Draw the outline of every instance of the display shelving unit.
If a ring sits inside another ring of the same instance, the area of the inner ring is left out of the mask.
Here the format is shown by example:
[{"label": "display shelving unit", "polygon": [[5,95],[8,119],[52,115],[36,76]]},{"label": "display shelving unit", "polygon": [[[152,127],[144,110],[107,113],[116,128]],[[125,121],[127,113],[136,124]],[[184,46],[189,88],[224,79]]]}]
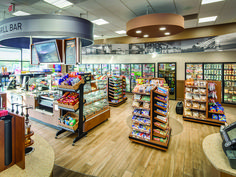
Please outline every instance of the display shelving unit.
[{"label": "display shelving unit", "polygon": [[[108,102],[107,87],[107,79],[96,79],[92,77],[92,79],[90,83],[88,80],[87,84],[93,89],[86,90],[84,94],[86,102],[84,105],[84,111],[87,111],[86,116],[84,112],[84,116],[86,119],[84,126],[84,131],[88,131],[100,124],[106,120],[110,117],[110,110]],[[100,108],[101,105],[93,105],[96,103],[103,100],[106,100],[106,105],[105,103],[104,107]],[[94,111],[92,110],[88,112],[88,110],[90,110],[91,107],[96,108],[94,107],[99,107],[99,109],[97,109]]]},{"label": "display shelving unit", "polygon": [[[146,126],[150,127],[147,129],[151,131],[149,131],[133,127],[133,130],[129,136],[129,139],[134,142],[159,149],[165,151],[167,151],[169,145],[170,139],[171,129],[168,122],[169,116],[169,88],[165,86],[167,93],[165,94],[159,92],[157,88],[159,87],[156,87],[149,92],[151,93],[146,93],[132,92],[135,94],[142,95],[139,97],[146,96],[150,96],[150,108],[136,107],[133,109],[149,110],[150,112],[149,116],[135,113],[132,114],[138,117],[134,119],[133,120],[133,124],[139,124],[138,127]],[[149,140],[148,138],[142,138],[133,133],[134,131],[139,134],[147,134],[143,137],[149,136]],[[165,103],[166,107],[159,106],[157,102]],[[138,120],[138,119],[143,119],[147,119],[145,123]],[[159,95],[160,96],[166,100],[164,100],[158,99]],[[136,100],[136,99],[133,101],[144,102],[141,100]],[[165,114],[161,113],[162,111],[166,111]],[[161,110],[160,112],[157,110]],[[149,101],[144,101],[147,102]]]},{"label": "display shelving unit", "polygon": [[123,76],[111,76],[113,77],[108,77],[108,95],[109,105],[115,107],[120,105],[124,103],[127,99],[126,94],[125,96],[126,84],[125,77]]},{"label": "display shelving unit", "polygon": [[63,126],[60,124],[58,124],[58,128],[60,128],[60,129],[56,134],[55,138],[57,139],[59,135],[67,131],[69,131],[73,133],[78,133],[78,135],[73,141],[72,146],[74,146],[75,142],[84,137],[87,133],[88,132],[84,131],[84,124],[86,120],[83,115],[84,104],[85,102],[83,96],[84,98],[84,86],[86,83],[86,82],[91,80],[91,74],[89,73],[90,74],[84,73],[86,74],[79,74],[82,76],[81,83],[78,88],[79,89],[75,89],[59,88],[61,87],[57,88],[64,93],[63,94],[66,92],[75,92],[79,91],[79,105],[77,109],[67,108],[68,107],[58,106],[58,107],[61,111],[61,115],[63,116],[69,112],[73,113],[72,114],[78,111],[79,109],[78,127],[77,127],[74,129],[67,126]]},{"label": "display shelving unit", "polygon": [[[216,102],[222,103],[221,102],[221,82],[219,81],[215,81],[197,80],[200,82],[204,82],[207,84],[204,86],[198,86],[188,85],[188,81],[186,79],[185,83],[184,110],[183,119],[186,121],[195,122],[209,125],[220,126],[225,124],[225,122],[224,121],[216,120],[211,118],[211,115],[213,112],[209,112],[208,99],[208,83],[216,83],[216,88],[217,98]],[[202,112],[205,114],[205,118],[200,118],[192,116],[186,115],[185,110],[186,109],[190,109],[188,110]],[[187,101],[193,103],[205,104],[205,109],[193,108],[191,105],[190,107],[188,106],[187,108],[186,103]],[[189,93],[189,94],[198,95],[199,97],[204,96],[206,97],[206,100],[187,99],[185,95]],[[198,88],[202,89],[206,89],[206,92],[204,93],[195,93],[192,91],[187,91],[187,88],[192,89],[192,90],[195,89],[197,90]],[[213,113],[216,114],[220,114],[216,112],[215,112]]]}]

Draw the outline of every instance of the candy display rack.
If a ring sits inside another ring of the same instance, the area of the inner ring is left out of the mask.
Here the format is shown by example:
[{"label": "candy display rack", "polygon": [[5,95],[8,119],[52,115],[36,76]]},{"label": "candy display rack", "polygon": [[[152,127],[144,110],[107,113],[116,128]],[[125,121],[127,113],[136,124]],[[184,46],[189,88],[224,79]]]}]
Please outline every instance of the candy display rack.
[{"label": "candy display rack", "polygon": [[[169,145],[170,139],[171,127],[170,129],[168,121],[169,113],[169,87],[160,87],[156,85],[145,84],[140,86],[146,88],[139,92],[135,87],[133,91],[134,95],[134,99],[133,106],[134,110],[132,120],[133,124],[132,125],[132,131],[130,135],[129,134],[129,139],[134,142],[142,144],[162,150],[167,151]],[[149,107],[146,105],[149,104]]]},{"label": "candy display rack", "polygon": [[214,119],[212,118],[212,114],[223,114],[219,112],[213,112],[209,111],[209,107],[208,103],[210,99],[209,97],[208,99],[210,91],[208,87],[209,83],[215,83],[215,93],[217,98],[215,102],[221,103],[221,82],[219,81],[212,81],[200,80],[194,81],[190,79],[185,81],[184,111],[183,118],[186,121],[188,121],[200,123],[209,125],[220,126],[225,124],[225,121]]},{"label": "candy display rack", "polygon": [[[78,132],[78,136],[73,140],[72,146],[74,146],[75,142],[76,142],[87,134],[86,130],[85,132],[84,129],[84,124],[86,120],[83,115],[84,103],[84,86],[86,82],[91,80],[91,74],[89,73],[83,73],[85,74],[80,74],[82,78],[78,84],[76,84],[76,86],[71,88],[67,87],[59,86],[59,88],[57,88],[63,92],[63,93],[68,92],[75,92],[79,91],[79,106],[75,108],[77,109],[70,108],[63,106],[58,106],[58,107],[61,111],[61,115],[63,116],[70,112],[74,113],[79,110],[78,124],[78,128],[77,129],[69,128],[66,125],[58,124],[58,126],[60,129],[56,134],[56,139],[61,134],[67,131],[73,132],[74,133]],[[75,126],[77,125],[76,123]]]},{"label": "candy display rack", "polygon": [[125,76],[111,76],[113,77],[108,77],[108,95],[109,105],[112,106],[116,107],[124,103],[127,99],[126,94],[125,96],[126,90],[126,81]]}]

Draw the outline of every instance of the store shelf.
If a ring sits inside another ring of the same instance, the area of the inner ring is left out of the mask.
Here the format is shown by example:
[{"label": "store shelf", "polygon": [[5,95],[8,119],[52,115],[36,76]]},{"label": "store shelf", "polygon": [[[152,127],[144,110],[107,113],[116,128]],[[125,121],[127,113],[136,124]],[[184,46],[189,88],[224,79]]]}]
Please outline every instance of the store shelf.
[{"label": "store shelf", "polygon": [[219,112],[212,112],[210,111],[207,113],[216,114],[224,115],[224,111],[223,113]]},{"label": "store shelf", "polygon": [[185,98],[186,101],[199,102],[206,103],[206,101],[196,100],[191,99],[187,99]]},{"label": "store shelf", "polygon": [[162,96],[166,96],[165,97],[169,95],[162,93],[161,93],[157,91],[155,91],[153,92]]},{"label": "store shelf", "polygon": [[72,112],[77,112],[79,110],[79,106],[78,109],[74,110],[75,109],[65,108],[67,107],[58,106],[59,109]]},{"label": "store shelf", "polygon": [[138,109],[150,110],[150,108],[146,108],[133,106],[131,107]]},{"label": "store shelf", "polygon": [[147,103],[150,103],[150,101],[146,101],[142,100],[134,99],[134,101]]},{"label": "store shelf", "polygon": [[162,123],[166,124],[168,122],[166,121],[162,121],[164,120],[157,118],[159,117],[154,117],[154,119]]},{"label": "store shelf", "polygon": [[140,114],[134,113],[132,113],[132,114],[137,116],[146,118],[150,118],[150,116]]},{"label": "store shelf", "polygon": [[118,100],[123,98],[121,97],[115,98],[112,96],[110,96],[108,97],[114,100]]},{"label": "store shelf", "polygon": [[168,109],[166,108],[165,108],[156,104],[154,104],[154,106],[164,110]]},{"label": "store shelf", "polygon": [[150,134],[150,132],[148,131],[136,128],[132,128],[133,130],[138,131],[143,133]]},{"label": "store shelf", "polygon": [[119,94],[115,93],[116,94],[109,92],[109,94],[114,96],[118,95],[118,96],[122,95],[122,92],[119,92]]},{"label": "store shelf", "polygon": [[166,103],[168,102],[168,100],[164,101],[166,100],[162,100],[156,97],[154,97],[154,99],[161,102]]},{"label": "store shelf", "polygon": [[187,85],[184,87],[193,88],[205,88],[206,90],[206,87],[195,86],[191,86]]},{"label": "store shelf", "polygon": [[109,105],[115,107],[116,107],[124,103],[127,99],[125,99],[117,103],[112,103],[114,102],[109,101]]},{"label": "store shelf", "polygon": [[150,93],[137,92],[132,91],[133,94],[146,95],[150,95]]},{"label": "store shelf", "polygon": [[183,119],[187,121],[200,123],[205,124],[218,126],[225,125],[225,122],[221,121],[208,118],[206,119],[201,119],[190,117],[188,117],[184,116]]},{"label": "store shelf", "polygon": [[80,89],[79,88],[75,90],[76,89],[70,89],[62,88],[58,87],[58,90],[68,92],[76,92]]},{"label": "store shelf", "polygon": [[169,123],[164,124],[167,126],[163,127],[161,125],[157,125],[159,124],[163,124],[162,123],[158,123],[158,124],[155,122],[154,121],[154,126],[162,130],[166,131],[168,127],[167,124]]},{"label": "store shelf", "polygon": [[78,130],[74,130],[66,127],[65,126],[57,125],[58,128],[61,128],[67,131],[69,131],[74,133]]},{"label": "store shelf", "polygon": [[164,117],[168,116],[167,115],[160,113],[156,111],[153,112],[157,114],[158,114]]},{"label": "store shelf", "polygon": [[204,111],[205,113],[206,109],[205,110],[193,108],[191,107],[185,107],[188,109],[199,111]]},{"label": "store shelf", "polygon": [[166,138],[169,134],[169,130],[167,130],[165,135],[163,135],[159,133],[158,133],[153,130],[153,136],[156,136],[162,138]]},{"label": "store shelf", "polygon": [[132,123],[142,124],[143,125],[150,126],[152,124],[150,123],[143,123],[139,121],[132,120]]},{"label": "store shelf", "polygon": [[200,95],[202,95],[206,96],[206,92],[205,94],[199,93],[187,92],[185,90],[185,93],[195,94]]}]

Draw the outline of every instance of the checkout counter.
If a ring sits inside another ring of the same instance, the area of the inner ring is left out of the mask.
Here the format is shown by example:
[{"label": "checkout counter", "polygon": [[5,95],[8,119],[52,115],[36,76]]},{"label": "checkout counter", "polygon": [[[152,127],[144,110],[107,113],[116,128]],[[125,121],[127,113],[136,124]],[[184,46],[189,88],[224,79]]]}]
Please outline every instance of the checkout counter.
[{"label": "checkout counter", "polygon": [[56,100],[61,97],[60,96],[60,91],[57,90],[57,85],[55,81],[56,79],[51,76],[47,76],[49,77],[39,77],[35,78],[27,79],[27,84],[21,84],[25,87],[21,88],[13,89],[12,88],[6,91],[7,93],[7,108],[9,111],[12,110],[12,103],[18,103],[18,105],[13,105],[13,109],[18,111],[20,112],[24,110],[19,105],[27,105],[33,107],[31,108],[34,108],[29,110],[29,117],[32,119],[56,128],[57,126],[58,117],[60,117],[60,111],[58,108],[58,104]]}]

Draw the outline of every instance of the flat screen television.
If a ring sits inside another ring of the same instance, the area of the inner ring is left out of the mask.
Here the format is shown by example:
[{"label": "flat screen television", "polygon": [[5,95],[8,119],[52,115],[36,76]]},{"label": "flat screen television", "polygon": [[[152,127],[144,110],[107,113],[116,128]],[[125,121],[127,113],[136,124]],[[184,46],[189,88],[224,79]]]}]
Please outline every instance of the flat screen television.
[{"label": "flat screen television", "polygon": [[75,64],[79,63],[80,57],[80,42],[79,38],[71,38],[69,39],[65,39],[64,42],[64,53],[65,53],[64,55],[65,59],[64,63],[67,65],[77,65]]},{"label": "flat screen television", "polygon": [[31,50],[31,65],[38,65],[39,63],[38,55],[37,54],[34,44],[31,44],[30,48]]},{"label": "flat screen television", "polygon": [[39,62],[40,63],[61,63],[61,56],[59,52],[58,46],[58,42],[61,40],[52,40],[48,41],[40,42],[34,44],[35,46],[36,51],[38,56]]}]

